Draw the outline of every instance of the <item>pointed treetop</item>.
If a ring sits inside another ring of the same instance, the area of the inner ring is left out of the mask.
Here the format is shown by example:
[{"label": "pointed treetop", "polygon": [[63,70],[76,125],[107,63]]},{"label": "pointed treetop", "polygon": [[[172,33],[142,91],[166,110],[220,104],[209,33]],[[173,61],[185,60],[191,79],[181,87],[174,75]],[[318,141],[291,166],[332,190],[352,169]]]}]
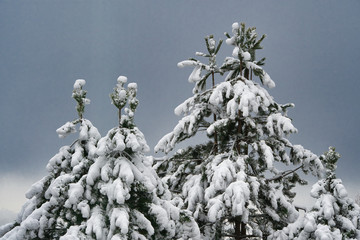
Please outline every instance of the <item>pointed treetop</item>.
[{"label": "pointed treetop", "polygon": [[[127,87],[127,89],[125,89],[124,85],[127,81],[127,77],[123,76],[119,76],[117,80],[118,83],[114,89],[114,92],[110,94],[110,97],[113,105],[117,108],[118,108],[119,114],[118,112],[119,120],[119,126],[121,126],[126,120],[126,123],[132,123],[129,125],[132,125],[134,114],[136,110],[139,101],[136,97],[137,91],[137,84],[135,83],[129,83]],[[121,112],[123,108],[126,116],[122,117],[122,113]],[[128,103],[129,108],[124,108]]]},{"label": "pointed treetop", "polygon": [[74,88],[72,96],[77,102],[76,110],[77,110],[79,118],[82,120],[85,107],[85,105],[90,103],[90,101],[86,96],[87,91],[86,91],[81,88],[85,85],[86,81],[83,79],[77,79],[74,84]]},{"label": "pointed treetop", "polygon": [[217,46],[216,47],[216,42],[213,35],[208,35],[210,36],[206,36],[205,39],[206,44],[209,55],[203,57],[209,57],[213,56],[217,54],[222,44],[223,40],[219,40],[219,42]]},{"label": "pointed treetop", "polygon": [[326,177],[335,178],[335,176],[336,164],[339,158],[341,157],[340,154],[335,151],[335,147],[329,147],[329,151],[325,152],[323,156],[321,156],[322,158],[321,160],[323,161],[324,165],[326,168]]},{"label": "pointed treetop", "polygon": [[119,76],[117,80],[118,83],[121,84],[125,84],[127,81],[127,77],[125,76]]},{"label": "pointed treetop", "polygon": [[82,89],[86,82],[84,79],[77,79],[74,84],[73,86],[73,90],[72,97],[76,100],[77,104],[76,109],[78,113],[79,118],[73,121],[65,123],[65,124],[56,130],[57,133],[60,138],[63,138],[67,136],[72,133],[76,132],[76,124],[81,123],[88,124],[87,121],[84,121],[83,116],[85,105],[90,103],[90,99],[86,98],[87,91],[86,91]]},{"label": "pointed treetop", "polygon": [[[214,73],[218,73],[223,74],[219,67],[217,67],[216,62],[216,55],[220,49],[223,41],[221,39],[217,45],[215,40],[213,35],[205,36],[205,41],[208,53],[198,52],[195,53],[196,55],[208,58],[208,62],[209,63],[205,64],[196,59],[192,58],[180,62],[176,65],[180,68],[187,66],[192,66],[195,68],[190,75],[188,81],[191,83],[195,83],[195,86],[192,93],[197,93],[201,91],[205,90],[206,85],[206,81],[210,75],[214,75]],[[205,70],[205,74],[203,76],[201,73],[202,70]]]},{"label": "pointed treetop", "polygon": [[247,29],[246,30],[245,23],[240,23],[240,24],[236,22],[232,24],[232,33],[235,34],[231,37],[228,33],[225,32],[225,34],[228,38],[225,42],[229,45],[233,45],[239,47],[241,51],[249,52],[252,56],[252,61],[255,60],[255,50],[260,49],[262,49],[261,42],[265,39],[266,35],[265,34],[260,37],[261,38],[257,40],[258,35],[257,35],[256,31],[256,27],[251,27]]},{"label": "pointed treetop", "polygon": [[266,35],[262,35],[259,40],[257,39],[258,35],[257,35],[255,27],[246,28],[244,23],[239,23],[235,22],[232,26],[232,30],[233,36],[230,36],[226,31],[225,34],[227,37],[226,44],[234,46],[232,57],[226,57],[224,64],[220,67],[223,72],[229,71],[229,75],[227,76],[227,80],[235,78],[239,76],[243,76],[248,79],[252,81],[252,73],[260,78],[261,82],[266,86],[270,88],[275,87],[275,84],[270,77],[260,66],[264,65],[265,58],[256,61],[256,50],[262,49],[261,42],[265,39]]}]

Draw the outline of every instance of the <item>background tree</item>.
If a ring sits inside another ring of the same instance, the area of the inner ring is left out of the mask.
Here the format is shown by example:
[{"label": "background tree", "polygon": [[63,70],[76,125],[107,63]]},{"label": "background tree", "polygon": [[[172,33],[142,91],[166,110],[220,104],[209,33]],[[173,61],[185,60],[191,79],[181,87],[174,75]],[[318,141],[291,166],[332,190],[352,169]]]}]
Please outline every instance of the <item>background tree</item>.
[{"label": "background tree", "polygon": [[79,138],[72,145],[61,148],[59,153],[49,161],[48,167],[49,175],[33,185],[26,195],[29,200],[24,206],[17,221],[3,227],[1,231],[4,239],[115,239],[200,239],[200,233],[197,225],[190,213],[177,207],[179,201],[175,199],[171,201],[171,194],[152,168],[152,158],[144,155],[149,148],[142,133],[136,126],[134,122],[134,115],[138,102],[136,97],[137,89],[136,83],[129,83],[127,89],[123,86],[127,80],[125,76],[120,76],[116,87],[110,96],[113,104],[119,109],[119,126],[110,130],[106,136],[100,139],[100,135],[90,122],[82,118],[85,104],[90,103],[83,88],[85,80],[77,80],[74,85],[73,97],[78,103],[77,108],[79,119],[67,123],[56,131],[61,138],[75,131],[75,124],[80,123],[80,131]]},{"label": "background tree", "polygon": [[152,158],[145,155],[149,148],[142,133],[136,126],[134,122],[134,116],[138,102],[136,97],[137,89],[137,83],[128,83],[127,89],[123,86],[127,81],[126,77],[120,76],[114,91],[110,96],[113,104],[118,110],[119,126],[112,129],[104,137],[99,140],[97,151],[98,158],[90,167],[84,179],[87,190],[74,195],[71,205],[75,206],[80,203],[83,195],[91,199],[89,214],[87,220],[69,230],[63,238],[78,237],[85,235],[87,239],[176,239],[181,237],[197,239],[199,232],[196,224],[189,214],[180,210],[169,201],[170,193],[152,168]]},{"label": "background tree", "polygon": [[357,194],[355,198],[355,200],[356,204],[360,205],[360,194]]},{"label": "background tree", "polygon": [[316,202],[310,211],[306,213],[304,217],[300,219],[294,224],[287,226],[283,229],[273,234],[269,239],[323,239],[360,239],[360,207],[352,199],[348,197],[348,194],[340,179],[336,178],[335,171],[337,162],[340,157],[333,147],[330,147],[328,152],[321,156],[321,158],[325,165],[327,170],[325,178],[321,179],[317,183],[313,185],[311,192],[311,196],[316,198]]},{"label": "background tree", "polygon": [[[268,74],[261,68],[265,60],[255,61],[255,51],[261,48],[260,44],[265,35],[258,39],[254,28],[245,29],[245,24],[233,23],[232,28],[233,36],[228,35],[227,44],[234,46],[233,57],[227,57],[220,70],[228,73],[224,81],[212,88],[195,94],[177,107],[175,113],[184,116],[175,127],[173,131],[167,134],[160,140],[155,149],[168,153],[180,142],[193,136],[205,126],[209,138],[217,131],[219,144],[217,154],[212,151],[211,142],[179,151],[172,157],[156,166],[160,175],[166,180],[173,192],[178,194],[184,201],[184,207],[193,213],[200,227],[203,239],[221,239],[225,238],[242,239],[253,237],[265,238],[275,231],[298,219],[298,212],[293,204],[295,193],[291,191],[295,185],[307,183],[296,173],[301,169],[306,173],[310,172],[317,176],[323,175],[323,165],[317,156],[299,145],[293,145],[287,138],[288,134],[297,132],[286,112],[293,104],[278,104],[261,85],[252,80],[252,75],[259,76],[262,85],[272,88],[275,84]],[[208,124],[205,119],[215,113],[218,118],[215,122]]]},{"label": "background tree", "polygon": [[76,125],[79,124],[79,135],[77,140],[69,146],[65,146],[60,149],[58,154],[51,158],[47,166],[48,175],[34,184],[26,194],[27,201],[24,205],[15,222],[7,225],[0,234],[3,239],[57,239],[66,233],[71,226],[79,224],[87,219],[90,210],[89,203],[90,199],[78,196],[79,203],[75,205],[72,204],[74,197],[85,191],[86,188],[85,179],[86,174],[91,164],[93,164],[96,153],[96,146],[100,136],[98,131],[89,120],[83,118],[84,108],[91,101],[86,98],[86,91],[82,89],[85,84],[85,80],[80,79],[75,82],[72,96],[77,102],[77,110],[79,118],[71,122],[68,122],[57,130],[59,137],[64,137],[71,133],[76,132]]}]

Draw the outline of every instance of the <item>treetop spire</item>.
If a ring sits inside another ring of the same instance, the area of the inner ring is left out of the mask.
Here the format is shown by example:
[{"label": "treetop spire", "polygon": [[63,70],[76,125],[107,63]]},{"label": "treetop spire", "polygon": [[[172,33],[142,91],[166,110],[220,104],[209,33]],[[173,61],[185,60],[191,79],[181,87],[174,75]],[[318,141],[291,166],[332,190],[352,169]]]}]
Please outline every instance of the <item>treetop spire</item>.
[{"label": "treetop spire", "polygon": [[255,27],[251,27],[246,29],[245,23],[238,23],[236,22],[232,24],[232,30],[233,36],[225,32],[227,38],[226,43],[229,45],[233,45],[234,47],[232,54],[233,57],[227,57],[224,62],[224,63],[220,68],[222,72],[230,71],[226,79],[229,80],[233,79],[239,76],[244,77],[247,79],[252,80],[252,73],[260,78],[262,84],[270,88],[275,87],[275,84],[268,74],[263,70],[261,66],[264,65],[265,57],[256,62],[256,50],[262,49],[261,42],[265,39],[266,35],[262,35],[259,39],[257,39],[258,35],[257,35]]},{"label": "treetop spire", "polygon": [[85,125],[88,124],[93,125],[89,122],[85,121],[84,122],[83,115],[85,109],[85,105],[90,104],[90,99],[86,98],[87,91],[82,89],[86,82],[84,79],[77,79],[74,84],[73,86],[73,90],[72,97],[76,100],[77,104],[76,109],[78,113],[79,118],[73,121],[69,122],[67,122],[62,126],[56,130],[57,133],[60,138],[63,138],[67,136],[72,133],[76,132],[76,124],[80,123]]},{"label": "treetop spire", "polygon": [[78,113],[79,118],[82,120],[85,107],[86,104],[90,104],[90,99],[86,98],[87,91],[86,91],[82,89],[86,82],[84,79],[77,79],[74,84],[73,88],[74,88],[72,96],[76,101],[77,103],[76,109]]},{"label": "treetop spire", "polygon": [[[196,52],[195,55],[204,57],[208,58],[208,62],[209,63],[205,64],[196,59],[192,58],[180,62],[176,65],[180,68],[187,66],[194,66],[194,68],[188,79],[189,83],[195,83],[195,86],[192,93],[197,93],[205,90],[206,86],[206,81],[211,74],[212,78],[212,86],[214,86],[214,74],[219,72],[222,76],[222,72],[216,63],[216,55],[220,49],[222,44],[223,40],[219,40],[217,45],[213,35],[205,36],[205,41],[208,53]],[[203,69],[205,72],[202,76],[202,71]]]},{"label": "treetop spire", "polygon": [[[127,89],[125,89],[124,85],[127,81],[127,77],[123,76],[119,76],[117,80],[117,83],[113,93],[110,94],[110,96],[112,103],[118,110],[119,124],[119,128],[124,123],[126,122],[133,123],[134,113],[135,112],[139,102],[137,98],[136,99],[137,89],[137,84],[135,83],[129,83],[127,87]],[[123,107],[126,117],[122,117],[122,111]],[[128,104],[128,108],[124,108],[124,107]]]}]

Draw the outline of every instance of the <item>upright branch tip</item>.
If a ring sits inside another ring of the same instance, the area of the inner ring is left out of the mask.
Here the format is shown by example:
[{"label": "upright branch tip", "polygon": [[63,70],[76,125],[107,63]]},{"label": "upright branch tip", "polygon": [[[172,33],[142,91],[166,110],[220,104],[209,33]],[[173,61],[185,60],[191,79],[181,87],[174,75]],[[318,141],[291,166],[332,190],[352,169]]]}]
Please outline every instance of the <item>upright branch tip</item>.
[{"label": "upright branch tip", "polygon": [[77,104],[76,109],[78,113],[79,118],[82,120],[85,107],[86,104],[90,104],[90,99],[86,98],[87,91],[86,91],[82,89],[86,82],[84,79],[77,79],[74,84],[73,89],[72,97],[76,100]]},{"label": "upright branch tip", "polygon": [[[117,80],[118,83],[114,89],[114,92],[110,94],[110,97],[112,101],[112,103],[117,109],[118,107],[118,115],[119,127],[121,126],[123,121],[128,120],[131,122],[133,121],[134,113],[138,104],[138,100],[136,98],[137,88],[137,84],[135,83],[129,83],[127,87],[127,89],[125,89],[124,85],[127,81],[127,77],[123,76],[119,76]],[[122,115],[122,110],[126,105],[128,102],[129,108],[125,108],[124,111],[127,116],[123,120]]]}]

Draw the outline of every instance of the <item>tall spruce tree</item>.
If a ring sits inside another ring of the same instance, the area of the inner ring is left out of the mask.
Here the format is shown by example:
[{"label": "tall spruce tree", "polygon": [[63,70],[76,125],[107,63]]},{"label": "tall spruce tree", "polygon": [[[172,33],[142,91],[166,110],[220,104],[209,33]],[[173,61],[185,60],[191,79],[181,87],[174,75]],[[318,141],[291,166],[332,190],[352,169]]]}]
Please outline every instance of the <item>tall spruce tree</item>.
[{"label": "tall spruce tree", "polygon": [[[324,172],[323,164],[317,156],[300,145],[294,145],[286,138],[289,134],[298,132],[285,112],[294,104],[277,104],[262,85],[271,88],[276,85],[262,67],[265,59],[256,62],[255,54],[266,35],[258,38],[254,27],[246,29],[245,24],[233,23],[232,28],[233,36],[227,35],[226,43],[234,46],[232,57],[227,57],[219,72],[227,74],[224,81],[207,90],[195,91],[193,96],[186,100],[174,110],[177,115],[184,115],[172,132],[165,135],[155,147],[155,151],[162,151],[169,153],[180,142],[195,135],[199,131],[205,128],[210,139],[217,132],[218,145],[215,152],[212,141],[179,151],[169,159],[157,164],[158,173],[169,185],[171,190],[183,199],[185,208],[193,213],[200,227],[203,239],[245,239],[254,237],[266,239],[272,233],[297,220],[298,212],[293,203],[295,193],[291,191],[295,185],[307,183],[297,174],[298,170],[320,177]],[[203,79],[199,65],[188,61],[184,62],[195,65],[196,79]],[[261,85],[252,80],[253,75],[260,77]],[[210,115],[217,115],[216,121],[212,121]]]},{"label": "tall spruce tree", "polygon": [[[76,132],[76,125],[79,124],[79,135],[77,140],[69,146],[62,147],[59,151],[49,162],[47,166],[48,175],[43,178],[34,184],[26,194],[27,201],[24,205],[15,222],[4,226],[0,232],[1,239],[57,239],[66,233],[71,226],[77,225],[83,222],[88,218],[90,207],[90,200],[84,197],[80,197],[85,190],[85,177],[90,165],[94,163],[96,152],[96,146],[100,136],[98,131],[89,120],[83,118],[85,104],[89,104],[90,100],[86,98],[86,91],[82,89],[85,84],[85,80],[80,79],[75,82],[72,96],[77,102],[77,110],[79,118],[71,122],[68,122],[57,130],[59,137],[64,137],[71,133]],[[79,200],[78,204],[72,205],[74,197],[79,195]]]}]

